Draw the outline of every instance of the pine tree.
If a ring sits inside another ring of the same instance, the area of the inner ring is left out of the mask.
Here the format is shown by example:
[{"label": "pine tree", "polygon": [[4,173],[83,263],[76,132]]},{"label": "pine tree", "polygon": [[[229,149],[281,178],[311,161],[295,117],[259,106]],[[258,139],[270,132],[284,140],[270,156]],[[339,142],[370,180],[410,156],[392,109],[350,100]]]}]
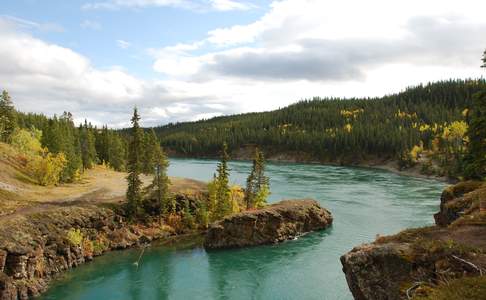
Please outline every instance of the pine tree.
[{"label": "pine tree", "polygon": [[77,129],[74,125],[72,113],[68,112],[64,112],[62,116],[58,119],[59,125],[58,129],[59,139],[59,144],[60,148],[58,153],[64,153],[67,161],[66,167],[64,169],[61,176],[61,182],[71,182],[77,180],[79,176],[82,166],[81,149],[80,151],[79,137]]},{"label": "pine tree", "polygon": [[158,151],[160,151],[160,143],[153,129],[148,133],[144,134],[144,155],[142,161],[142,172],[145,174],[153,174],[154,170],[156,166],[156,156]]},{"label": "pine tree", "polygon": [[8,142],[12,134],[17,127],[17,114],[14,107],[8,92],[4,90],[0,98],[0,141],[4,142]]},{"label": "pine tree", "polygon": [[125,171],[126,155],[126,145],[124,141],[116,132],[110,131],[109,136],[109,143],[110,147],[108,149],[108,158],[109,156],[108,163],[113,169],[117,171]]},{"label": "pine tree", "polygon": [[474,95],[474,105],[470,117],[470,122],[468,132],[469,141],[467,153],[465,160],[465,168],[464,172],[467,179],[476,179],[483,180],[486,176],[486,89]]},{"label": "pine tree", "polygon": [[169,193],[169,186],[170,182],[169,178],[167,174],[167,169],[169,165],[169,162],[162,148],[159,145],[155,152],[155,174],[153,182],[154,192],[156,197],[159,204],[159,214],[163,214],[167,212],[175,210],[174,204],[176,203],[171,203],[171,197]]},{"label": "pine tree", "polygon": [[141,190],[142,186],[142,182],[140,178],[141,168],[141,159],[143,132],[139,125],[140,117],[137,112],[137,108],[134,108],[134,112],[131,121],[132,125],[131,134],[128,150],[128,161],[127,168],[128,174],[127,178],[128,184],[127,193],[126,191],[128,213],[129,217],[133,218],[139,215],[142,199],[142,195]]},{"label": "pine tree", "polygon": [[258,208],[263,207],[266,203],[266,199],[269,194],[269,179],[264,175],[265,169],[265,162],[263,153],[257,148],[256,149],[251,172],[247,179],[244,199],[248,209],[253,208]]},{"label": "pine tree", "polygon": [[216,210],[215,215],[217,219],[221,218],[231,213],[231,198],[229,184],[229,171],[228,164],[229,156],[227,150],[227,145],[228,144],[224,143],[221,155],[221,160],[217,167],[216,186]]},{"label": "pine tree", "polygon": [[95,138],[93,133],[93,129],[90,123],[88,127],[87,119],[85,120],[84,125],[80,125],[79,131],[80,137],[80,142],[82,161],[84,169],[89,169],[93,167],[97,162],[97,156],[95,144]]},{"label": "pine tree", "polygon": [[244,197],[244,200],[246,204],[246,208],[249,209],[253,207],[253,202],[255,195],[255,175],[256,161],[254,158],[252,169],[246,181],[246,185]]},{"label": "pine tree", "polygon": [[483,64],[481,67],[484,68],[486,68],[486,49],[483,54],[482,60]]}]

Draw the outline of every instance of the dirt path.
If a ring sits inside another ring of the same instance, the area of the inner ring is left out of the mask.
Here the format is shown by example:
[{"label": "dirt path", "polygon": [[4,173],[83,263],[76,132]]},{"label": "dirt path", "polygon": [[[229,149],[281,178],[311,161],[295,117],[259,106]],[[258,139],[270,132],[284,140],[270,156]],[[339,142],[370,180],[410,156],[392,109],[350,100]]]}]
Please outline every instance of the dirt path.
[{"label": "dirt path", "polygon": [[[0,206],[0,221],[10,220],[19,216],[32,214],[60,207],[75,206],[79,206],[104,203],[119,203],[124,201],[127,186],[126,179],[126,173],[118,172],[102,168],[96,168],[86,172],[83,178],[79,183],[67,184],[55,187],[43,187],[36,185],[22,183],[16,184],[15,179],[8,182],[9,186],[19,187],[16,191],[11,193],[4,201],[4,207]],[[195,180],[175,177],[171,179],[170,191],[174,193],[192,193],[204,191],[206,188],[206,183]],[[145,187],[152,182],[152,176],[142,176],[142,181]],[[8,210],[4,208],[8,206]]]}]

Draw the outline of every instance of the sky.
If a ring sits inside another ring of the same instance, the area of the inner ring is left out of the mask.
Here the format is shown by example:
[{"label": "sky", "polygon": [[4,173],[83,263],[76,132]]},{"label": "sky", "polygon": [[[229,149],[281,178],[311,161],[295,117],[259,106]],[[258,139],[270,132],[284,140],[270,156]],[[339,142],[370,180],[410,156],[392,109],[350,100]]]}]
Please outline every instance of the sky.
[{"label": "sky", "polygon": [[127,127],[134,107],[139,109],[144,126],[164,125],[170,122],[190,121],[222,115],[276,109],[303,99],[315,97],[372,97],[398,92],[409,86],[452,78],[477,78],[482,76],[480,58],[486,46],[486,0],[395,0],[332,0],[108,0],[5,0],[0,3],[0,89],[8,90],[17,108],[22,111],[51,115],[71,111],[77,123],[87,120],[98,126],[105,124],[114,128]]}]

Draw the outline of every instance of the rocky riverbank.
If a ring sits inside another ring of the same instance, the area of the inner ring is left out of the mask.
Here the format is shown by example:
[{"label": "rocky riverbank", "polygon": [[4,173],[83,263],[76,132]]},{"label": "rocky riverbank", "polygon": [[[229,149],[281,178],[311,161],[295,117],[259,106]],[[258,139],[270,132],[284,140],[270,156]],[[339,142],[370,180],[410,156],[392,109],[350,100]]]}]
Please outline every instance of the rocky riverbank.
[{"label": "rocky riverbank", "polygon": [[[464,182],[448,188],[442,194],[440,212],[435,215],[437,226],[406,230],[396,235],[387,237],[378,237],[375,242],[356,247],[341,257],[344,272],[350,289],[356,299],[484,299],[483,291],[486,284],[486,277],[481,275],[486,274],[486,213],[484,209],[486,200],[486,184],[479,182]],[[475,281],[473,288],[468,281]]]},{"label": "rocky riverbank", "polygon": [[129,224],[113,208],[90,205],[71,207],[62,207],[28,215],[20,216],[2,222],[0,233],[0,300],[30,299],[38,295],[47,289],[49,281],[57,274],[91,260],[96,256],[112,250],[126,248],[147,243],[154,240],[168,237],[175,234],[171,228],[157,224]]},{"label": "rocky riverbank", "polygon": [[205,242],[205,247],[209,249],[232,248],[258,245],[276,243],[291,239],[308,232],[327,228],[331,225],[333,220],[330,212],[320,206],[317,201],[309,199],[303,200],[288,200],[282,201],[258,210],[247,211],[226,217],[222,220],[212,224],[207,231]]}]

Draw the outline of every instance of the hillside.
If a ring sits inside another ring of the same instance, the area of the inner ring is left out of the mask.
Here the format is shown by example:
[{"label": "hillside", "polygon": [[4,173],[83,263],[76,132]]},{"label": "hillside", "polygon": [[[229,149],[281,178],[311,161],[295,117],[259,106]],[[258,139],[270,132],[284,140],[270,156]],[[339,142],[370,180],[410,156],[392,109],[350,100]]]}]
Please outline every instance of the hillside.
[{"label": "hillside", "polygon": [[416,146],[421,146],[425,151],[438,146],[444,149],[450,145],[443,145],[450,141],[442,141],[445,132],[450,132],[454,121],[466,121],[467,109],[471,107],[473,95],[486,86],[485,80],[452,80],[413,87],[399,93],[377,98],[348,99],[332,98],[317,98],[301,101],[295,104],[274,111],[218,117],[206,120],[173,124],[155,128],[164,146],[172,155],[195,156],[215,156],[219,151],[223,142],[227,142],[234,158],[248,158],[246,148],[256,145],[264,149],[268,157],[280,157],[287,160],[333,162],[351,164],[378,158],[385,160],[396,159]]},{"label": "hillside", "polygon": [[[73,183],[66,183],[55,186],[40,186],[25,172],[20,153],[8,144],[0,143],[0,197],[0,216],[24,214],[40,210],[46,210],[56,207],[91,203],[92,204],[120,202],[125,201],[125,196],[127,184],[125,179],[127,174],[123,172],[117,172],[103,166],[99,166],[86,170],[80,181]],[[191,179],[171,178],[171,193],[188,193],[207,189],[205,184]],[[152,176],[141,176],[145,185],[150,184]]]}]

